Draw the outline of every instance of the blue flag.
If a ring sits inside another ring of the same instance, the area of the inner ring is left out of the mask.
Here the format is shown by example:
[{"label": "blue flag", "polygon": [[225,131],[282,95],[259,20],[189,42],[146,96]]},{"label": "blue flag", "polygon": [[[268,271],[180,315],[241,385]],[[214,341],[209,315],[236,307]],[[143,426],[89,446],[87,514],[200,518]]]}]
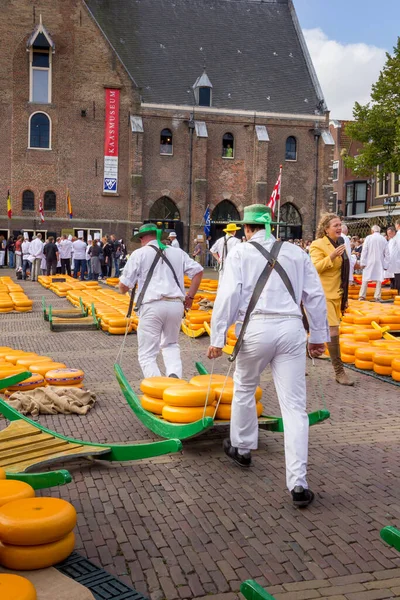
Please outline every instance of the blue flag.
[{"label": "blue flag", "polygon": [[206,236],[209,236],[210,234],[211,229],[210,210],[209,206],[207,206],[203,218],[205,222],[204,228],[204,232]]}]

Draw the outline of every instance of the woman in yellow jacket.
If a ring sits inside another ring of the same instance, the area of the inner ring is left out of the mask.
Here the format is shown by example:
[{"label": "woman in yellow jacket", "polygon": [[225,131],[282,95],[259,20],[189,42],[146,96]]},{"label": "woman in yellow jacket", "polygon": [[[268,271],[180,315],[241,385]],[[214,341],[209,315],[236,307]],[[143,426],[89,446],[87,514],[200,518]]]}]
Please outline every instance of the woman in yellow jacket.
[{"label": "woman in yellow jacket", "polygon": [[343,385],[351,385],[355,384],[348,377],[344,370],[340,356],[339,335],[339,325],[341,317],[347,305],[349,270],[349,258],[346,253],[344,241],[341,237],[341,220],[336,214],[330,213],[322,216],[318,225],[316,239],[311,245],[309,250],[311,259],[319,275],[325,293],[331,340],[327,345],[334,370],[337,382]]}]

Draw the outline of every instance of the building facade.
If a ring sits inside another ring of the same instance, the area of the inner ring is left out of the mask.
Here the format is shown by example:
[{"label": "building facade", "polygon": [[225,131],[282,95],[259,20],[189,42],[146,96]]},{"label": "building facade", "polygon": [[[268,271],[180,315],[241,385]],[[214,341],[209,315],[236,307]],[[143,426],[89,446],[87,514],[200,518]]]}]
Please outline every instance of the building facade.
[{"label": "building facade", "polygon": [[[3,147],[0,156],[0,233],[7,234],[24,230],[48,233],[115,233],[129,242],[134,229],[148,219],[176,231],[181,242],[188,248],[195,236],[203,233],[205,209],[210,206],[213,238],[218,236],[227,221],[240,219],[247,204],[268,201],[282,164],[281,236],[311,238],[321,210],[332,209],[332,163],[334,143],[329,130],[329,115],[297,20],[292,0],[249,1],[201,0],[193,4],[184,0],[113,0],[8,0],[3,8],[0,43],[0,114],[3,125]],[[12,199],[12,219],[7,218],[7,191]]]}]

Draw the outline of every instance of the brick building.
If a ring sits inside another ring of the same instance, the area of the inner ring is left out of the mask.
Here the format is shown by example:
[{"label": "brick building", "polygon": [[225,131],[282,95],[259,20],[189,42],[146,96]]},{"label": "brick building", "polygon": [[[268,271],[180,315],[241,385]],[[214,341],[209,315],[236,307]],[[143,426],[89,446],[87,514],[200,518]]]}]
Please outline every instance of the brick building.
[{"label": "brick building", "polygon": [[[333,140],[329,130],[329,116],[291,0],[195,0],[112,0],[7,0],[2,10],[0,45],[0,117],[3,124],[2,149],[0,156],[0,234],[22,230],[53,232],[79,230],[113,232],[129,241],[133,229],[145,220],[161,221],[167,228],[174,228],[185,245],[203,230],[203,214],[210,205],[213,237],[218,236],[225,222],[241,218],[245,204],[267,201],[283,164],[281,220],[289,224],[280,230],[283,237],[311,237],[320,211],[332,207],[332,164]],[[6,196],[11,190],[13,220],[7,220]],[[68,220],[67,189],[70,194],[74,217]],[[41,224],[38,201],[43,203],[45,222]],[[110,109],[109,96],[116,102]]]}]

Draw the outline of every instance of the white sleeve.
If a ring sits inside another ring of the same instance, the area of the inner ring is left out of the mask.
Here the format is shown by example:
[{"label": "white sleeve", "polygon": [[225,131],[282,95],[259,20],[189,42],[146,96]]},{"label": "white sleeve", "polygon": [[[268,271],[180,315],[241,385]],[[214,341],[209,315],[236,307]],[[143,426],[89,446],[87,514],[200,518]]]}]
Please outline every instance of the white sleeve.
[{"label": "white sleeve", "polygon": [[368,241],[369,235],[365,240],[362,247],[360,261],[360,265],[365,267],[367,263],[368,253]]},{"label": "white sleeve", "polygon": [[139,257],[136,250],[131,255],[124,269],[123,273],[120,277],[120,282],[124,285],[131,289],[133,288],[137,282],[139,269]]},{"label": "white sleeve", "polygon": [[210,252],[214,254],[218,253],[219,255],[219,240],[217,240],[212,246],[210,249]]},{"label": "white sleeve", "polygon": [[236,251],[232,251],[226,258],[224,269],[223,284],[219,286],[216,299],[214,304],[211,322],[211,345],[215,347],[222,348],[225,344],[226,333],[229,326],[235,322],[239,313],[242,284],[241,261]]},{"label": "white sleeve", "polygon": [[385,270],[389,268],[390,263],[391,259],[389,248],[389,246],[387,242],[385,242],[384,256],[383,261],[383,267]]},{"label": "white sleeve", "polygon": [[310,343],[314,343],[318,344],[330,341],[329,326],[328,327],[326,300],[320,279],[317,272],[308,255],[304,252],[304,280],[302,298],[303,303],[306,311],[310,329]]},{"label": "white sleeve", "polygon": [[192,278],[197,274],[204,271],[203,267],[197,262],[192,259],[188,254],[182,251],[182,253],[184,257],[184,264],[183,268],[184,270],[184,274],[188,276],[190,278]]}]

